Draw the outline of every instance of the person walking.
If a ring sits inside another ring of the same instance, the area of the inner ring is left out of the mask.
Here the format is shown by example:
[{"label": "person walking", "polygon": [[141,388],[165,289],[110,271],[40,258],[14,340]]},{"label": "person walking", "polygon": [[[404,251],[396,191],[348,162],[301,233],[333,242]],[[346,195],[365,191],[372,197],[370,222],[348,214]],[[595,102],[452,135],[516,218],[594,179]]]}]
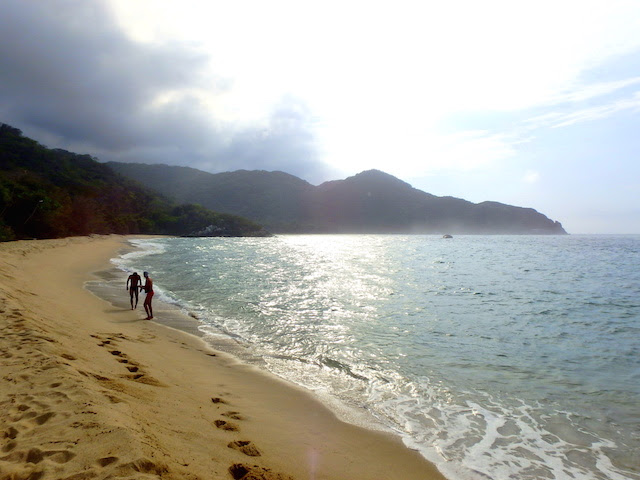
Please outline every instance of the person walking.
[{"label": "person walking", "polygon": [[142,273],[146,280],[144,285],[139,288],[144,289],[146,296],[143,305],[147,314],[146,320],[150,320],[153,319],[152,303],[152,299],[154,294],[153,285],[153,280],[146,271]]},{"label": "person walking", "polygon": [[[125,288],[129,290],[130,295],[131,307],[132,310],[137,307],[139,296],[139,289],[141,277],[135,272],[129,276],[127,280]],[[135,297],[135,308],[134,305],[134,295]]]}]

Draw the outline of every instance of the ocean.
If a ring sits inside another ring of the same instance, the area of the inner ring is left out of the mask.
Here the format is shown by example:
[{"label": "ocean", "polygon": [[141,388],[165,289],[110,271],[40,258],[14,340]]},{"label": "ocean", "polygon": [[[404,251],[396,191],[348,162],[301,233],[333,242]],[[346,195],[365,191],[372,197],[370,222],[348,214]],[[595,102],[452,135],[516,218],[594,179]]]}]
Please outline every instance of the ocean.
[{"label": "ocean", "polygon": [[367,425],[370,421],[401,436],[408,447],[418,450],[451,479],[640,479],[640,236],[573,235],[567,236],[457,236],[453,239],[416,235],[286,235],[269,238],[165,238],[131,241],[138,248],[112,261],[121,274],[108,275],[102,282],[116,283],[121,296],[128,271],[149,271],[155,283],[156,298],[197,318],[199,331],[209,343],[314,392],[348,421]]}]

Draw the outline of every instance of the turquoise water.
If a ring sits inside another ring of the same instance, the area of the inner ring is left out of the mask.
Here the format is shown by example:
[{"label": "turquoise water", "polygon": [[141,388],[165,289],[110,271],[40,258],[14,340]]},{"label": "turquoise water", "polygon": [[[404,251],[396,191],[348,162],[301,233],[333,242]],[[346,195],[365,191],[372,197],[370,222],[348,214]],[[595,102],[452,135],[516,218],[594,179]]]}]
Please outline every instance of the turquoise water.
[{"label": "turquoise water", "polygon": [[224,336],[261,359],[265,368],[287,379],[375,416],[452,478],[577,479],[640,479],[640,236],[459,236],[449,240],[434,236],[353,235],[291,236],[261,239],[175,238],[133,241],[142,249],[115,260],[120,269],[150,270],[161,298],[179,305],[201,319],[201,329],[212,342]]}]

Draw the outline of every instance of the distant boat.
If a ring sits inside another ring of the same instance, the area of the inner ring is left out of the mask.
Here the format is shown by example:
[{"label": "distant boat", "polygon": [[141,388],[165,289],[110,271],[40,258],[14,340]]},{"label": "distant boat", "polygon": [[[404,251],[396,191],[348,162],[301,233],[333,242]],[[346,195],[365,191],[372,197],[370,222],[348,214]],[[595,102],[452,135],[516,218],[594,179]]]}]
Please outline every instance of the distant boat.
[{"label": "distant boat", "polygon": [[453,238],[452,235],[446,234],[441,237],[445,239],[449,239]]}]

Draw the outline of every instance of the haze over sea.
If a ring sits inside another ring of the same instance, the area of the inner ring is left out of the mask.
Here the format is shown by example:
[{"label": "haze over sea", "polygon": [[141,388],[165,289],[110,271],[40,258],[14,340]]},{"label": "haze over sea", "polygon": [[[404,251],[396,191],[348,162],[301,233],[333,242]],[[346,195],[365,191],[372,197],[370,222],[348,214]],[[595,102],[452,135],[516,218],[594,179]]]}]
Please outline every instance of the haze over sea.
[{"label": "haze over sea", "polygon": [[[290,236],[267,238],[167,238],[132,241],[139,249],[113,261],[123,270],[151,271],[159,299],[178,305],[198,318],[207,341],[314,391],[332,402],[364,411],[402,436],[408,446],[418,449],[450,478],[539,479],[640,479],[640,245],[640,236],[457,236],[451,240],[434,236],[370,235]],[[120,290],[126,276],[117,280]]]}]

